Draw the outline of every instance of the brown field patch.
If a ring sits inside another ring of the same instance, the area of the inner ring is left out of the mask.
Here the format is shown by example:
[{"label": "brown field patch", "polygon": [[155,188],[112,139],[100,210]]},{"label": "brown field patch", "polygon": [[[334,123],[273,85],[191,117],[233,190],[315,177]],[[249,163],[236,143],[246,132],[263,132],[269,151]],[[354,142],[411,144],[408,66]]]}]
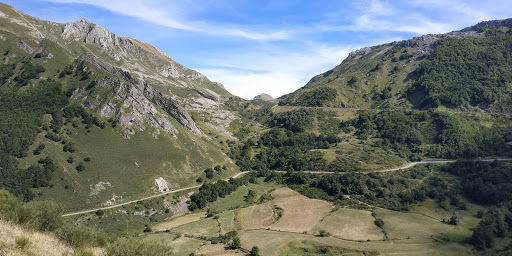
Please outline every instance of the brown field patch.
[{"label": "brown field patch", "polygon": [[337,210],[327,217],[318,225],[314,229],[315,233],[317,233],[321,230],[325,230],[329,232],[334,236],[349,240],[359,241],[376,240],[381,240],[385,239],[384,235],[381,229],[374,224],[374,217],[371,216],[371,212],[363,210],[359,210],[346,208],[342,208]]},{"label": "brown field patch", "polygon": [[196,254],[196,255],[215,256],[238,256],[245,255],[242,251],[238,250],[232,250],[228,245],[222,244],[208,244],[200,249]]},{"label": "brown field patch", "polygon": [[204,212],[200,212],[198,213],[190,214],[171,219],[171,220],[157,224],[152,229],[156,231],[163,231],[177,227],[183,225],[196,221],[197,221],[206,217],[206,213]]},{"label": "brown field patch", "polygon": [[303,232],[311,230],[319,223],[321,219],[327,215],[333,208],[332,204],[322,200],[308,198],[288,188],[279,188],[272,192],[272,196],[274,197],[274,204],[282,209],[283,209],[282,217],[274,224],[269,227],[272,229],[293,232]]},{"label": "brown field patch", "polygon": [[241,209],[240,210],[237,217],[237,221],[240,223],[241,229],[245,230],[252,229],[257,229],[265,227],[270,224],[273,218],[274,213],[270,203],[256,205]]}]

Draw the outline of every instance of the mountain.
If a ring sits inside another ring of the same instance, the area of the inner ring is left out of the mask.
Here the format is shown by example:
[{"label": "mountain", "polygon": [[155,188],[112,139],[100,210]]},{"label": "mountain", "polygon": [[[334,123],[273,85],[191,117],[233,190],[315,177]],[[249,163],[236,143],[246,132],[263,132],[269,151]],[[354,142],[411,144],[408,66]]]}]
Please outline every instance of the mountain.
[{"label": "mountain", "polygon": [[264,93],[261,94],[254,97],[254,100],[258,100],[269,101],[275,100],[274,99],[271,95]]},{"label": "mountain", "polygon": [[302,88],[281,98],[281,105],[310,106],[321,106],[370,109],[375,108],[407,108],[424,109],[441,106],[467,111],[508,112],[511,107],[511,90],[509,85],[512,80],[510,73],[512,69],[512,50],[509,46],[512,41],[511,27],[512,19],[483,22],[458,31],[437,35],[427,35],[401,41],[365,48],[352,52],[342,63],[331,70],[314,77]]},{"label": "mountain", "polygon": [[[3,55],[0,69],[1,125],[1,165],[4,169],[0,183],[0,188],[7,188],[25,199],[57,199],[67,206],[68,210],[112,204],[194,184],[206,168],[222,166],[223,171],[213,179],[226,178],[239,170],[224,152],[227,148],[226,140],[233,140],[230,124],[240,119],[237,108],[243,100],[229,93],[221,84],[212,82],[199,72],[186,68],[155,47],[135,39],[119,36],[86,20],[63,24],[41,20],[27,15],[8,5],[0,4],[0,51]],[[44,176],[44,182],[37,182],[37,175]]]}]

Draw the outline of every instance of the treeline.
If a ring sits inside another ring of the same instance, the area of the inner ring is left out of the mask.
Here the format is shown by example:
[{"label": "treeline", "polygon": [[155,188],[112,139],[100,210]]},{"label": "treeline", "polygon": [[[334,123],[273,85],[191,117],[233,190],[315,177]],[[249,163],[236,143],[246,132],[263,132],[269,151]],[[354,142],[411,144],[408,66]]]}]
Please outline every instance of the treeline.
[{"label": "treeline", "polygon": [[509,99],[511,91],[509,85],[512,81],[512,38],[511,29],[504,33],[494,29],[485,30],[485,36],[479,37],[453,37],[440,39],[436,44],[435,50],[419,65],[417,72],[419,76],[411,93],[415,90],[425,91],[426,97],[423,106],[433,105],[434,107],[444,105],[451,107],[458,107],[466,105],[478,105],[485,108]]},{"label": "treeline", "polygon": [[401,157],[411,160],[418,160],[424,156],[446,158],[474,158],[479,156],[500,155],[508,154],[510,150],[508,143],[509,139],[507,136],[508,132],[505,126],[501,127],[499,125],[491,128],[483,127],[479,122],[466,117],[439,111],[430,110],[425,112],[405,111],[359,111],[357,118],[341,123],[340,127],[347,132],[351,132],[351,126],[356,128],[355,134],[361,139],[367,139],[373,137],[383,139],[375,143],[375,146],[394,149]]}]

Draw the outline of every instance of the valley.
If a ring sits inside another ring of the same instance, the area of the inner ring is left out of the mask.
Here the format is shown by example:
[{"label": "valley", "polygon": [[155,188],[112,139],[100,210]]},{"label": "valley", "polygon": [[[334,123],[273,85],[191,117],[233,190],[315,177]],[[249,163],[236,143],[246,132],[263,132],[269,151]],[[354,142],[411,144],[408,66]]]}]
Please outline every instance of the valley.
[{"label": "valley", "polygon": [[431,34],[360,49],[351,53],[337,66],[312,78],[301,88],[275,99],[264,93],[251,100],[242,99],[200,73],[184,66],[156,47],[136,39],[120,36],[86,19],[65,23],[41,20],[0,2],[0,238],[0,255],[253,255],[509,255],[512,251],[512,97],[512,23],[510,19],[485,22],[464,29],[443,34]]}]

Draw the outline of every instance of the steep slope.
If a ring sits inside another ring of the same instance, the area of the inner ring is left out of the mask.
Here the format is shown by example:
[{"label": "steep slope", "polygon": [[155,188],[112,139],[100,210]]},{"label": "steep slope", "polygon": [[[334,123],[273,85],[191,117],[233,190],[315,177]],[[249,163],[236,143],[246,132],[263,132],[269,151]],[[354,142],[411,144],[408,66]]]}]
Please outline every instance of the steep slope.
[{"label": "steep slope", "polygon": [[512,49],[508,47],[512,41],[510,30],[512,19],[495,21],[483,22],[463,30],[440,35],[427,35],[407,40],[365,48],[353,52],[339,65],[333,69],[314,77],[302,88],[281,98],[281,105],[311,106],[324,106],[367,109],[374,108],[427,108],[441,106],[466,110],[504,111],[510,109],[510,77]]},{"label": "steep slope", "polygon": [[[231,139],[230,123],[240,118],[234,110],[243,100],[230,94],[220,84],[209,81],[205,76],[174,61],[171,57],[154,47],[135,39],[117,36],[103,28],[86,20],[63,24],[40,20],[24,14],[9,5],[0,4],[0,51],[3,55],[0,67],[0,95],[4,104],[2,111],[1,162],[3,180],[0,184],[28,200],[34,197],[44,199],[57,199],[73,210],[99,205],[111,204],[193,184],[206,168],[221,164],[225,171],[213,178],[227,177],[238,169],[222,151],[225,140]],[[36,185],[32,177],[43,174],[45,182]],[[47,157],[51,163],[39,160]]]}]

